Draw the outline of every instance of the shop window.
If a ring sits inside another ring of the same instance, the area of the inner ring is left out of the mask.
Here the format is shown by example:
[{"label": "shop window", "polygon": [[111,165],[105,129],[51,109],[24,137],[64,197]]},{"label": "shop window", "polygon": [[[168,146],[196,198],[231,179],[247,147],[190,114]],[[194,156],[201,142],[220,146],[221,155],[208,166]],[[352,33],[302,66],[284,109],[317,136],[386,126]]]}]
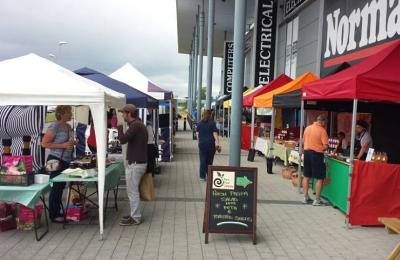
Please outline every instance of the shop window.
[{"label": "shop window", "polygon": [[298,32],[299,24],[299,18],[297,17],[291,21],[287,23],[286,40],[285,61],[285,74],[293,78],[296,78],[297,53]]}]

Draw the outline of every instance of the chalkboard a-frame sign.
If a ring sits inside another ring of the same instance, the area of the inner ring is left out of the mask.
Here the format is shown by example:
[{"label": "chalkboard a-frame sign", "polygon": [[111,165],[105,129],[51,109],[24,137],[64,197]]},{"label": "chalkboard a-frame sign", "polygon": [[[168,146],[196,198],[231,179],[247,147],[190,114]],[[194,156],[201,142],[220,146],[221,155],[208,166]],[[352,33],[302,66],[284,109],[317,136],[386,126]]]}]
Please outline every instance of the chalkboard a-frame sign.
[{"label": "chalkboard a-frame sign", "polygon": [[234,167],[220,166],[209,166],[208,170],[208,174],[205,211],[203,225],[203,230],[205,234],[205,243],[208,244],[208,237],[209,233],[244,234],[252,234],[253,244],[256,244],[256,227],[257,205],[257,168]]}]

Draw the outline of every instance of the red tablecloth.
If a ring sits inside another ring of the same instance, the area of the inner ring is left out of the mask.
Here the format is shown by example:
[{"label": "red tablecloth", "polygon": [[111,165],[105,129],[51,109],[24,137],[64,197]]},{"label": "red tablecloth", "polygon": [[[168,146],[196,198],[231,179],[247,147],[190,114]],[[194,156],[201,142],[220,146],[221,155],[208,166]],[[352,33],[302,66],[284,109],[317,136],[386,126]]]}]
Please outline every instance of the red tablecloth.
[{"label": "red tablecloth", "polygon": [[351,187],[349,221],[351,225],[383,225],[378,221],[378,217],[400,217],[400,165],[368,162],[360,161],[355,161]]},{"label": "red tablecloth", "polygon": [[[245,150],[249,150],[251,146],[251,125],[242,125],[241,128],[241,149]],[[254,136],[258,136],[258,131],[259,131],[258,127],[254,127]]]}]

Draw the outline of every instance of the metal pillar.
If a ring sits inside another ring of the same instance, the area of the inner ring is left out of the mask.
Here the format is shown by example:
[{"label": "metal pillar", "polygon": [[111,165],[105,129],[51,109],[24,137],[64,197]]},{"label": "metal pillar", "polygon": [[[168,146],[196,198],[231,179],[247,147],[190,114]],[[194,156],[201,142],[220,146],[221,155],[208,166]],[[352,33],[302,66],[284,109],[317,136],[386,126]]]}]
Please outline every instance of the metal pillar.
[{"label": "metal pillar", "polygon": [[[196,18],[196,24],[195,31],[194,36],[195,34],[194,40],[195,44],[194,51],[194,74],[193,89],[193,93],[192,106],[194,111],[196,107],[197,88],[198,74],[198,52],[199,54],[198,47],[198,43],[199,45],[198,38],[198,30],[199,32],[198,24],[199,18],[198,20],[199,15],[199,13]],[[198,8],[198,14],[199,12],[199,6]],[[196,118],[193,118],[193,120],[196,120]]]},{"label": "metal pillar", "polygon": [[199,46],[198,51],[199,55],[198,74],[198,81],[197,106],[197,121],[198,123],[201,119],[201,99],[202,85],[203,65],[203,52],[204,32],[204,0],[201,6],[201,9],[199,17]]},{"label": "metal pillar", "polygon": [[254,148],[254,132],[255,118],[255,114],[256,108],[254,107],[250,108],[252,109],[251,120],[251,148]]},{"label": "metal pillar", "polygon": [[350,204],[351,188],[351,184],[354,166],[354,155],[355,135],[355,130],[357,115],[358,100],[356,98],[353,102],[352,126],[351,131],[351,136],[350,157],[350,162],[348,178],[349,178],[348,183],[348,193],[347,204],[346,221],[346,225],[348,229],[350,227],[349,218]]},{"label": "metal pillar", "polygon": [[297,189],[298,193],[301,193],[302,172],[302,163],[303,145],[303,131],[305,122],[304,113],[304,100],[302,100],[301,103],[300,125],[299,147],[299,152],[298,171],[298,182]]},{"label": "metal pillar", "polygon": [[188,86],[188,97],[186,105],[187,105],[187,109],[190,116],[191,113],[191,105],[192,87],[192,64],[193,66],[192,61],[193,59],[192,50],[189,56],[189,69]]},{"label": "metal pillar", "polygon": [[246,0],[235,0],[234,34],[234,47],[233,70],[233,77],[231,107],[232,105],[231,126],[232,130],[231,131],[230,145],[229,164],[231,166],[240,166],[241,145],[241,123],[242,101],[242,94],[244,71],[244,56],[245,42],[246,12]]},{"label": "metal pillar", "polygon": [[209,0],[208,11],[208,40],[207,55],[208,53],[207,62],[207,79],[206,100],[206,109],[211,109],[211,100],[212,88],[213,66],[213,59],[214,37],[214,22],[215,14],[214,10],[215,6],[215,0]]}]

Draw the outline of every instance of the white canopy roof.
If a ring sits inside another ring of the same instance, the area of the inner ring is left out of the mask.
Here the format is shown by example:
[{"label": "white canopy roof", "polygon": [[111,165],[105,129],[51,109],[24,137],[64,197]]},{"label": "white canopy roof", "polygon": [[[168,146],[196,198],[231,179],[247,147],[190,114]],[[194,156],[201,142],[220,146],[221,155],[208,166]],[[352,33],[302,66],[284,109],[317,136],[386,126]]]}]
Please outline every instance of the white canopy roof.
[{"label": "white canopy roof", "polygon": [[103,206],[105,174],[106,146],[106,106],[110,106],[116,108],[121,108],[125,103],[125,95],[119,93],[108,89],[97,83],[86,79],[46,59],[40,57],[34,54],[28,55],[0,62],[0,106],[13,105],[88,105],[92,111],[94,125],[96,129],[96,136],[98,164],[98,178],[99,218],[100,234],[103,235]]},{"label": "white canopy roof", "polygon": [[150,92],[148,91],[149,79],[140,72],[129,63],[127,63],[121,67],[111,74],[109,75],[110,77],[122,82],[135,88],[159,100],[164,100],[164,93],[158,92]]},{"label": "white canopy roof", "polygon": [[96,103],[103,103],[116,108],[122,107],[125,103],[125,95],[109,89],[95,82],[86,79],[48,60],[33,54],[23,56],[0,62],[0,92],[2,97],[8,97],[0,99],[0,105],[5,105],[4,103],[16,105],[59,105],[63,104],[74,105],[88,105]]}]

